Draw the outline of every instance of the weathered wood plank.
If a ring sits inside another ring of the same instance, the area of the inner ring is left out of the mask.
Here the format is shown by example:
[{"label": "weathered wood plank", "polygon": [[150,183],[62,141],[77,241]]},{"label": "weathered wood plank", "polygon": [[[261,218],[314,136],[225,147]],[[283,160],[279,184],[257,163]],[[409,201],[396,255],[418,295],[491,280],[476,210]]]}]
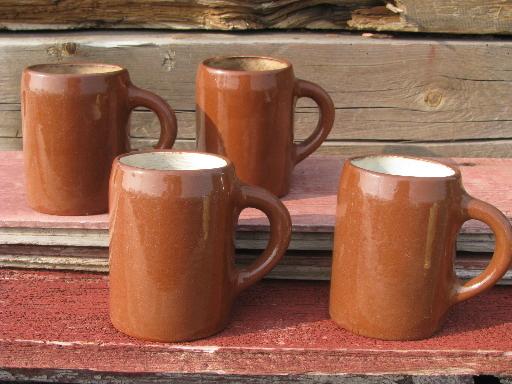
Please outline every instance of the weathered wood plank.
[{"label": "weathered wood plank", "polygon": [[[72,228],[38,228],[16,227],[0,227],[0,244],[21,244],[51,246],[88,246],[107,247],[109,240],[108,229]],[[492,252],[494,248],[494,235],[488,232],[488,228],[476,223],[464,227],[458,237],[457,244],[457,249],[461,251],[476,252]],[[301,232],[301,226],[296,226],[291,235],[291,239],[288,250],[300,250],[327,251],[332,250],[333,240],[333,232],[327,232],[308,231]],[[239,249],[264,249],[268,242],[268,231],[264,228],[250,230],[250,226],[242,226],[242,230],[236,231],[235,246]]]},{"label": "weathered wood plank", "polygon": [[512,34],[512,3],[508,0],[397,0],[390,2],[386,6],[362,7],[352,12],[352,18],[347,23],[350,28],[362,30],[412,32],[467,34],[501,34],[508,35]]},{"label": "weathered wood plank", "polygon": [[[72,383],[117,384],[166,384],[170,383],[191,384],[237,383],[262,384],[275,383],[279,384],[292,383],[302,383],[307,384],[318,383],[343,384],[475,384],[471,375],[459,374],[427,375],[408,374],[400,375],[380,375],[322,374],[312,373],[275,375],[271,374],[246,374],[242,375],[218,373],[156,373],[147,374],[141,373],[94,371],[87,370],[65,369],[46,369],[0,369],[0,380],[8,380],[4,384],[12,384],[12,382],[30,382],[38,384],[42,376],[49,382]],[[507,380],[499,384],[511,384]]]},{"label": "weathered wood plank", "polygon": [[[162,95],[178,111],[180,139],[194,139],[194,87],[195,67],[200,60],[208,56],[228,54],[261,54],[288,58],[293,62],[298,76],[318,83],[327,89],[334,99],[337,116],[325,153],[339,152],[358,153],[369,150],[383,151],[390,142],[406,143],[411,151],[421,154],[421,146],[427,146],[433,154],[447,156],[511,156],[512,150],[508,141],[512,139],[512,112],[507,103],[512,72],[512,65],[509,59],[512,48],[512,41],[468,39],[373,39],[335,34],[299,33],[286,34],[280,33],[231,35],[190,33],[80,32],[82,33],[0,34],[0,58],[7,64],[0,67],[0,115],[3,123],[0,133],[3,148],[19,148],[12,137],[20,135],[19,108],[19,75],[24,66],[38,62],[76,61],[81,60],[117,63],[128,67],[134,82]],[[310,101],[301,101],[296,116],[296,138],[303,139],[312,129],[317,117],[317,110]],[[157,136],[158,122],[151,113],[137,111],[133,117],[133,135],[141,140]],[[368,149],[358,148],[367,145]]]},{"label": "weathered wood plank", "polygon": [[[0,233],[0,243],[10,244],[57,245],[84,246],[108,246],[108,215],[74,216],[55,216],[42,214],[32,210],[26,205],[24,197],[22,158],[21,152],[0,152]],[[291,193],[282,199],[292,217],[293,231],[290,249],[311,250],[332,250],[332,235],[334,228],[338,182],[344,158],[313,156],[298,165],[293,174]],[[468,192],[481,199],[496,205],[508,218],[512,220],[512,204],[510,192],[512,188],[512,159],[474,159],[445,159],[457,163],[461,168],[464,184]],[[236,244],[238,248],[253,249],[263,249],[267,243],[268,221],[261,212],[253,209],[245,209],[240,216]],[[475,252],[489,252],[493,250],[494,241],[488,227],[478,221],[470,221],[462,227],[457,249]]]},{"label": "weathered wood plank", "polygon": [[350,17],[351,11],[358,8],[380,4],[379,0],[337,0],[333,1],[295,0],[254,1],[238,0],[217,0],[205,2],[198,0],[179,1],[175,0],[146,0],[133,2],[124,0],[101,2],[90,0],[68,0],[64,1],[34,0],[15,1],[11,0],[3,0],[0,6],[0,28],[16,30],[105,28],[131,28],[232,30],[309,28],[316,29],[347,28],[346,22]]},{"label": "weathered wood plank", "polygon": [[[499,120],[489,121],[443,122],[407,121],[407,111],[395,111],[396,121],[386,127],[381,120],[371,120],[374,112],[362,113],[357,117],[357,125],[364,124],[366,128],[361,132],[347,122],[354,117],[351,109],[337,108],[336,113],[336,119],[339,120],[329,136],[329,141],[356,140],[419,141],[424,140],[452,142],[470,139],[507,139],[511,137],[510,130],[505,122]],[[137,109],[132,113],[131,122],[131,136],[135,138],[149,138],[158,139],[160,132],[160,125],[157,117],[150,111]],[[16,110],[0,110],[0,137],[22,137],[20,104],[7,104]],[[302,140],[308,137],[317,122],[318,116],[316,108],[300,107],[296,109],[295,120],[295,139]],[[176,110],[179,129],[177,138],[184,139],[195,139],[195,111]],[[414,131],[409,128],[414,125]],[[399,121],[402,117],[405,121]]]},{"label": "weathered wood plank", "polygon": [[[500,140],[477,140],[447,141],[434,142],[430,141],[408,141],[398,142],[394,141],[334,140],[327,139],[315,153],[318,155],[341,156],[358,156],[376,153],[390,153],[431,157],[466,157],[469,153],[472,157],[491,158],[508,158],[512,157],[512,139]],[[141,149],[156,145],[157,139],[149,139],[133,138],[132,141],[133,148]],[[195,148],[195,140],[178,140],[175,144],[175,148],[179,149],[192,150]],[[21,149],[17,146],[10,150]]]},{"label": "weathered wood plank", "polygon": [[487,293],[453,308],[442,331],[430,339],[410,342],[380,341],[357,336],[337,327],[328,317],[328,284],[324,282],[307,282],[265,281],[250,288],[236,302],[231,321],[226,330],[210,338],[189,343],[169,344],[139,341],[117,332],[110,324],[108,317],[108,279],[105,275],[55,272],[39,272],[0,270],[1,307],[0,367],[4,379],[8,375],[34,375],[34,370],[39,370],[40,377],[55,369],[76,373],[66,377],[66,382],[79,381],[80,374],[87,370],[98,373],[96,380],[104,379],[104,374],[130,373],[141,378],[158,378],[157,374],[166,375],[167,380],[172,380],[175,374],[189,374],[248,375],[309,375],[313,379],[316,375],[373,374],[379,375],[428,374],[455,374],[459,375],[492,374],[505,376],[512,374],[512,332],[511,313],[512,288],[497,287]]},{"label": "weathered wood plank", "polygon": [[366,155],[374,153],[389,153],[433,157],[464,157],[469,155],[472,157],[493,157],[510,158],[512,155],[512,140],[472,140],[467,141],[441,142],[381,142],[377,141],[373,142],[355,141],[328,141],[323,144],[316,153],[320,155],[357,156]]},{"label": "weathered wood plank", "polygon": [[[108,272],[109,267],[108,260],[108,247],[81,247],[10,245],[2,244],[0,248],[0,268],[40,269],[49,270],[63,270],[79,272]],[[279,263],[266,277],[272,279],[301,280],[330,280],[331,272],[331,251],[305,251],[288,251],[284,257]],[[465,280],[479,275],[486,267],[492,254],[476,254],[459,252],[456,259],[455,270],[458,277]],[[235,257],[236,263],[239,267],[247,266],[260,255],[260,251],[244,250],[238,250]],[[512,285],[512,269],[497,283],[501,285]]]},{"label": "weathered wood plank", "polygon": [[397,0],[385,6],[378,0],[340,0],[320,1],[276,0],[272,1],[218,0],[206,2],[198,0],[177,1],[173,0],[146,0],[134,2],[123,0],[104,2],[89,0],[68,0],[64,1],[32,0],[17,1],[5,0],[0,4],[0,29],[21,30],[53,29],[57,30],[99,28],[128,28],[234,30],[281,29],[301,28],[320,29],[356,29],[384,31],[451,33],[474,34],[512,34],[512,4],[507,0]]},{"label": "weathered wood plank", "polygon": [[[365,155],[375,153],[393,153],[409,155],[436,157],[442,156],[445,157],[462,157],[468,155],[485,158],[493,157],[498,158],[508,158],[512,156],[512,140],[489,140],[462,142],[386,142],[372,141],[374,142],[354,141],[341,141],[327,140],[315,153],[318,155],[341,156],[354,156]],[[4,138],[0,137],[0,151],[18,151],[22,149],[22,138]],[[131,142],[133,149],[146,149],[155,145],[158,139],[143,139],[132,136]],[[195,150],[195,140],[191,139],[187,140],[180,139],[175,142],[174,149],[191,150]]]},{"label": "weathered wood plank", "polygon": [[458,33],[469,34],[512,34],[512,2],[508,0],[431,0],[427,1],[421,0],[397,0],[395,11],[399,12],[403,21],[413,27],[416,31],[421,32]]}]

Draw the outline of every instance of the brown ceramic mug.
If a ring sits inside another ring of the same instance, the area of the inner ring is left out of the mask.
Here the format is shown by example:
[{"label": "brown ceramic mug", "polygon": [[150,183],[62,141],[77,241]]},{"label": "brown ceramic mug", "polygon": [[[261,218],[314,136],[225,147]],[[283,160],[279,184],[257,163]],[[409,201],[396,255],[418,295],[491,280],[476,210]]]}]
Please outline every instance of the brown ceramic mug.
[{"label": "brown ceramic mug", "polygon": [[176,119],[173,111],[163,99],[148,91],[138,88],[131,83],[127,69],[114,65],[86,63],[61,63],[30,66],[23,71],[21,85],[23,137],[26,189],[28,203],[33,209],[45,213],[61,215],[83,215],[105,213],[108,209],[108,181],[113,159],[120,154],[130,151],[129,134],[129,118],[131,110],[138,106],[148,107],[157,114],[161,125],[161,136],[156,148],[172,148],[176,135]]},{"label": "brown ceramic mug", "polygon": [[[198,150],[224,155],[234,163],[238,177],[246,183],[262,187],[281,197],[289,192],[292,171],[295,165],[316,150],[328,135],[333,125],[335,110],[331,98],[321,87],[313,83],[295,78],[292,66],[288,61],[264,57],[220,57],[207,59],[199,65],[196,80],[197,146]],[[311,136],[299,144],[294,144],[294,110],[297,99],[302,97],[312,98],[318,105],[320,113],[319,121]]]},{"label": "brown ceramic mug", "polygon": [[[393,340],[410,340],[428,338],[440,328],[451,306],[474,296],[490,288],[505,274],[511,263],[512,229],[506,217],[496,208],[467,194],[462,185],[460,171],[454,167],[426,159],[388,155],[377,155],[350,159],[345,162],[339,188],[336,221],[330,297],[330,315],[337,324],[355,333],[375,338]],[[462,224],[469,219],[481,220],[490,226],[496,237],[496,249],[488,266],[482,274],[464,283],[457,279],[454,270],[457,235]]]},{"label": "brown ceramic mug", "polygon": [[[289,213],[279,199],[263,189],[242,184],[238,181],[232,164],[225,158],[205,153],[161,151],[122,155],[114,160],[110,186],[110,314],[114,327],[127,334],[139,338],[168,342],[191,340],[206,337],[219,331],[226,326],[233,301],[239,292],[258,281],[273,268],[283,255],[290,241],[291,223]],[[248,206],[262,210],[270,220],[270,241],[264,253],[249,267],[242,269],[235,268],[233,240],[239,212]]]}]

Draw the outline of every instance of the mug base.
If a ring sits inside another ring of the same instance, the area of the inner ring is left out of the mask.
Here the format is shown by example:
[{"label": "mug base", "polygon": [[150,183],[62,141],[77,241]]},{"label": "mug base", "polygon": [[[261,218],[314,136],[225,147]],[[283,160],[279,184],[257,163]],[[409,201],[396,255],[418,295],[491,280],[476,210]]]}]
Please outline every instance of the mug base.
[{"label": "mug base", "polygon": [[197,332],[192,335],[174,335],[170,337],[161,337],[149,335],[145,335],[144,332],[133,332],[133,330],[126,329],[121,325],[116,323],[116,321],[111,317],[110,319],[112,324],[116,329],[122,333],[135,338],[142,340],[154,342],[172,343],[177,342],[187,342],[206,338],[214,335],[222,331],[227,327],[228,321],[225,321],[218,325],[214,327],[198,332]]},{"label": "mug base", "polygon": [[365,329],[357,328],[346,324],[333,318],[331,314],[331,320],[338,326],[354,334],[374,339],[389,341],[411,341],[422,340],[427,339],[435,335],[441,328],[441,326],[436,327],[434,330],[430,329],[424,332],[414,332],[416,333],[404,332],[402,333],[398,331],[393,333],[387,333]]},{"label": "mug base", "polygon": [[108,213],[108,207],[97,207],[81,209],[76,209],[72,208],[68,209],[61,209],[53,207],[41,206],[42,205],[33,204],[29,201],[27,201],[29,207],[33,210],[40,213],[56,216],[86,216],[104,214]]}]

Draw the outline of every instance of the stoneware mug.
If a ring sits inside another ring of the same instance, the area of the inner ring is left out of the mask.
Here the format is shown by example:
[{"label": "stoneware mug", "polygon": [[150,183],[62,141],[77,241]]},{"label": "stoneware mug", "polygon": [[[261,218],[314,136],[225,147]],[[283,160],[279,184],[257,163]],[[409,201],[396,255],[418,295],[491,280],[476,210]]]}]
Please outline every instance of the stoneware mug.
[{"label": "stoneware mug", "polygon": [[148,91],[138,88],[131,83],[127,70],[116,65],[85,63],[36,64],[25,69],[22,74],[21,89],[24,163],[27,199],[30,206],[40,212],[59,215],[84,215],[108,212],[108,182],[113,159],[120,154],[130,151],[129,134],[129,118],[131,110],[138,106],[148,107],[156,113],[160,121],[161,133],[157,148],[172,148],[176,135],[176,119],[173,111],[163,99]]},{"label": "stoneware mug", "polygon": [[[441,328],[450,306],[468,299],[490,288],[504,275],[511,263],[512,229],[506,217],[496,208],[467,194],[462,185],[460,171],[453,166],[426,159],[388,155],[378,155],[350,159],[345,162],[339,186],[330,295],[330,315],[338,325],[357,334],[386,340],[410,340],[427,338]],[[465,283],[458,280],[454,272],[457,235],[462,224],[469,219],[481,220],[490,226],[496,237],[496,249],[488,266],[482,274]]]},{"label": "stoneware mug", "polygon": [[[226,326],[233,301],[240,292],[260,279],[271,270],[282,257],[290,241],[291,223],[289,213],[279,199],[263,189],[242,184],[237,179],[233,165],[228,159],[211,154],[191,152],[154,151],[122,155],[114,160],[110,184],[110,315],[113,325],[119,330],[134,337],[165,342],[192,340],[212,335]],[[270,220],[270,239],[267,248],[253,264],[243,269],[236,269],[234,262],[234,236],[239,212],[247,206],[262,210]]]},{"label": "stoneware mug", "polygon": [[[319,86],[313,83],[295,78],[292,66],[288,61],[264,57],[244,57],[218,57],[205,60],[199,66],[196,79],[197,143],[198,150],[224,155],[234,163],[238,177],[246,183],[262,187],[281,197],[289,192],[292,171],[295,165],[316,150],[328,135],[333,125],[335,112],[333,102],[327,93]],[[308,139],[299,144],[294,144],[294,110],[297,99],[302,97],[312,98],[319,106],[320,117],[317,126]]]}]

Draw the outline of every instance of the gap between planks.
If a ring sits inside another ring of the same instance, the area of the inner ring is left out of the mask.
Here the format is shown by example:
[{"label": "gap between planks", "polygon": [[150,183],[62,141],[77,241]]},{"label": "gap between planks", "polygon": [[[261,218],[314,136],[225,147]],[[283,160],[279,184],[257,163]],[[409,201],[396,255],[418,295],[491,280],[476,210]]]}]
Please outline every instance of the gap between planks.
[{"label": "gap between planks", "polygon": [[[70,247],[11,245],[0,245],[0,268],[40,269],[55,270],[66,270],[80,272],[95,272],[108,273],[108,248],[96,247]],[[330,280],[331,268],[331,251],[288,251],[280,262],[266,277],[272,279],[307,280]],[[459,252],[455,262],[455,270],[458,277],[464,280],[470,279],[480,274],[487,266],[492,254]],[[260,255],[259,251],[238,249],[236,253],[235,260],[238,267],[246,267]],[[512,285],[512,270],[509,270],[500,281],[499,285]]]}]

